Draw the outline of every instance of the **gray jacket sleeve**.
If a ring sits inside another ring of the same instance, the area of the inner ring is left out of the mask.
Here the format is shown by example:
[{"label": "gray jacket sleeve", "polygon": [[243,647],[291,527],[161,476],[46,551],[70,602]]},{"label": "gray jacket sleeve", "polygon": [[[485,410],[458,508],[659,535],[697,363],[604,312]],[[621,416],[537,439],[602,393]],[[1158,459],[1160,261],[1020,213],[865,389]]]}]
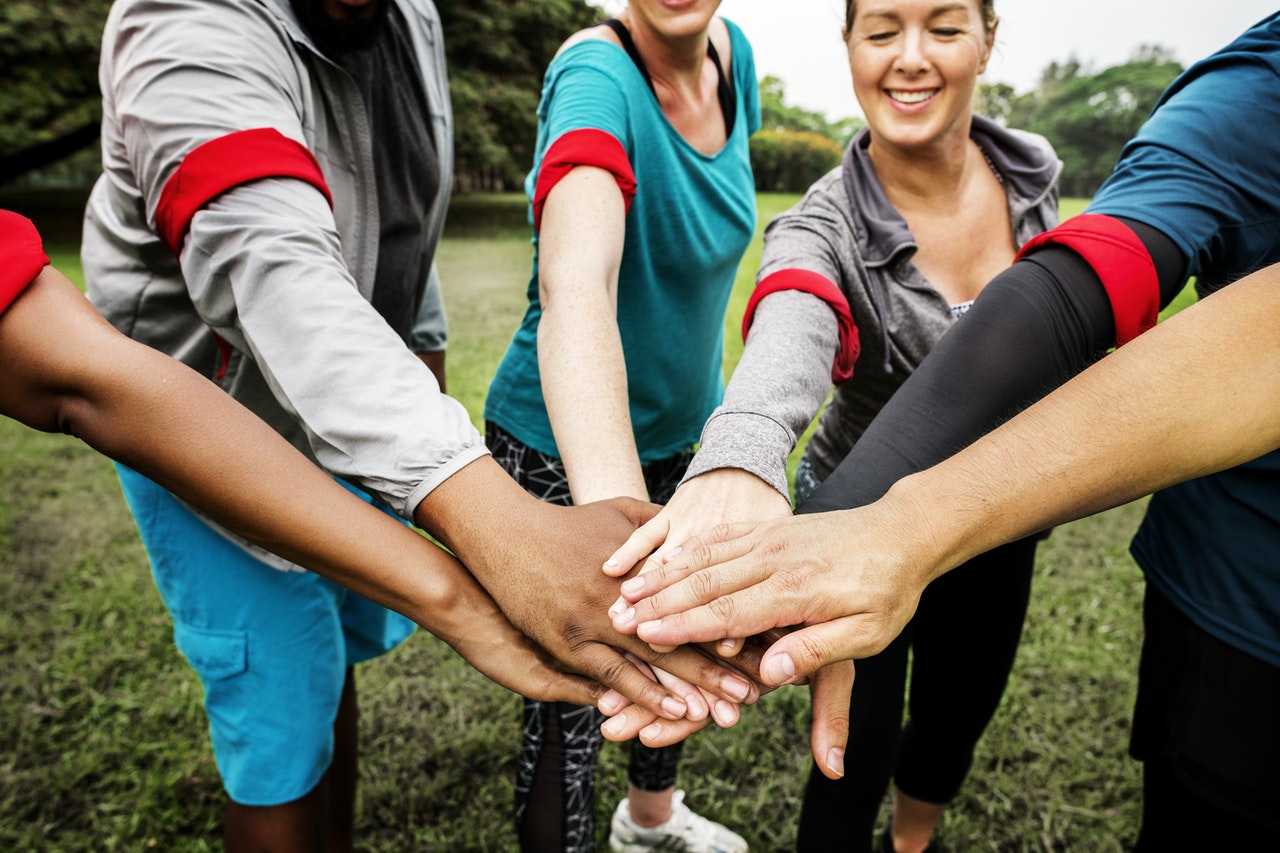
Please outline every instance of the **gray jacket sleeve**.
[{"label": "gray jacket sleeve", "polygon": [[768,296],[759,303],[741,359],[730,380],[723,403],[713,413],[704,428],[700,447],[685,476],[685,480],[718,468],[732,467],[746,470],[760,477],[789,499],[786,465],[797,439],[817,413],[829,392],[831,365],[838,346],[837,322],[831,308],[818,297],[799,291],[781,291]]},{"label": "gray jacket sleeve", "polygon": [[488,452],[463,406],[440,392],[433,376],[359,292],[341,260],[336,232],[319,224],[330,218],[323,196],[307,184],[283,178],[240,185],[196,213],[181,258],[191,297],[205,322],[239,351],[250,354],[279,404],[299,422],[319,463],[329,472],[362,485],[407,518],[430,490],[465,465]]},{"label": "gray jacket sleeve", "polygon": [[[430,490],[487,450],[462,405],[440,393],[434,378],[361,295],[349,271],[334,215],[321,192],[305,182],[284,178],[271,178],[240,184],[196,212],[180,254],[183,279],[201,320],[237,350],[234,359],[251,358],[257,371],[239,370],[245,381],[264,383],[277,405],[295,419],[320,465],[378,495],[406,519]],[[229,0],[137,0],[128,4],[128,17],[115,10],[116,36],[104,84],[122,131],[119,141],[153,225],[160,192],[186,155],[202,143],[247,128],[272,128],[301,143],[317,96],[288,36],[262,5]],[[227,389],[254,408],[254,389]]]},{"label": "gray jacket sleeve", "polygon": [[414,353],[433,353],[445,350],[447,343],[447,318],[441,284],[436,264],[432,262],[428,280],[410,338],[410,347]]}]

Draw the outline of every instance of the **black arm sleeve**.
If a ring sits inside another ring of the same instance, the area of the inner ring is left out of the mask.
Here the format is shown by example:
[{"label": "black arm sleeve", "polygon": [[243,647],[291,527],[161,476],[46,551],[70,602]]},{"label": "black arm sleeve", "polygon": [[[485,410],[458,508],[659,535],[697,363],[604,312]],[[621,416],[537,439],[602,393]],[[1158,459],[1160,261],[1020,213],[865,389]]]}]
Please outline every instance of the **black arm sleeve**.
[{"label": "black arm sleeve", "polygon": [[[1082,371],[1115,344],[1115,326],[1110,301],[1098,275],[1081,256],[1066,247],[1051,245],[1017,262],[990,282],[964,319],[954,326],[884,407],[842,463],[796,511],[817,512],[867,505],[882,496],[898,479],[924,469],[952,455]],[[1156,266],[1162,305],[1169,303],[1184,283],[1185,262],[1175,244],[1162,233],[1140,223],[1124,220],[1146,245]]]}]

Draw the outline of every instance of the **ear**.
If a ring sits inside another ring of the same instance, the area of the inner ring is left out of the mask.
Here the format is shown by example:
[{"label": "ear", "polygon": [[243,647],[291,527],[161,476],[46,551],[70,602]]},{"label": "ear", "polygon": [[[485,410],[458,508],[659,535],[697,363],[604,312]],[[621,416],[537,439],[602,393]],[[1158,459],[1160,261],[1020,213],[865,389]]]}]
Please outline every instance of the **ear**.
[{"label": "ear", "polygon": [[983,56],[978,71],[979,74],[984,73],[992,52],[1000,20],[997,18],[990,29],[985,35]]}]

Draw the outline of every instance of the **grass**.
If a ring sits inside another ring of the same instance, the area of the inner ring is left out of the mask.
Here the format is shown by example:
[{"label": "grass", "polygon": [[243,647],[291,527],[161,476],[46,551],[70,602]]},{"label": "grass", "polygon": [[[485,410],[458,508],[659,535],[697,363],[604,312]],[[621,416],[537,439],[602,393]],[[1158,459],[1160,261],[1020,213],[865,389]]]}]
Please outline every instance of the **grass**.
[{"label": "grass", "polygon": [[[171,625],[152,586],[143,551],[108,462],[67,437],[43,435],[5,420],[0,429],[0,596],[6,603],[0,633],[7,674],[0,681],[0,851],[205,850],[220,848],[221,790],[209,752],[199,684],[171,644]],[[1024,641],[1002,706],[979,748],[970,781],[942,825],[940,839],[949,849],[981,851],[1114,851],[1131,846],[1139,820],[1140,779],[1125,750],[1140,636],[1141,577],[1126,550],[1143,508],[1139,502],[1057,529],[1040,550]],[[519,700],[471,672],[446,646],[421,631],[400,650],[361,668],[362,780],[358,819],[361,851],[506,851],[516,847],[509,816],[519,728]],[[687,745],[680,778],[692,806],[742,831],[757,852],[790,849],[807,767],[807,698],[802,690],[784,688],[747,711],[735,730],[703,732]],[[485,386],[523,312],[529,261],[522,200],[460,198],[439,256],[453,331],[449,362],[451,390],[479,420]],[[600,832],[625,785],[625,749],[606,744],[598,776]],[[726,368],[737,362],[738,325],[759,255],[758,239],[747,253],[729,311]],[[73,238],[51,240],[53,259],[76,280],[80,277]],[[761,196],[760,223],[795,201],[793,196]],[[1065,200],[1064,213],[1079,210],[1077,201]]]}]

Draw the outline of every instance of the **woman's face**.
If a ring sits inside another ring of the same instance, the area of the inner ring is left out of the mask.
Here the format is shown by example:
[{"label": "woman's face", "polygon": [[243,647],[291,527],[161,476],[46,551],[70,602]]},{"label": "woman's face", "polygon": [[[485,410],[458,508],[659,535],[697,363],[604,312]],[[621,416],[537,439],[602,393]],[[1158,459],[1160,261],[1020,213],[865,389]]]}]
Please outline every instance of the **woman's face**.
[{"label": "woman's face", "polygon": [[668,39],[678,39],[705,33],[722,0],[629,0],[628,7],[630,14],[652,31]]},{"label": "woman's face", "polygon": [[855,92],[870,127],[872,142],[921,153],[951,145],[966,145],[977,77],[986,68],[996,28],[985,29],[978,0],[860,0],[846,41]]}]

